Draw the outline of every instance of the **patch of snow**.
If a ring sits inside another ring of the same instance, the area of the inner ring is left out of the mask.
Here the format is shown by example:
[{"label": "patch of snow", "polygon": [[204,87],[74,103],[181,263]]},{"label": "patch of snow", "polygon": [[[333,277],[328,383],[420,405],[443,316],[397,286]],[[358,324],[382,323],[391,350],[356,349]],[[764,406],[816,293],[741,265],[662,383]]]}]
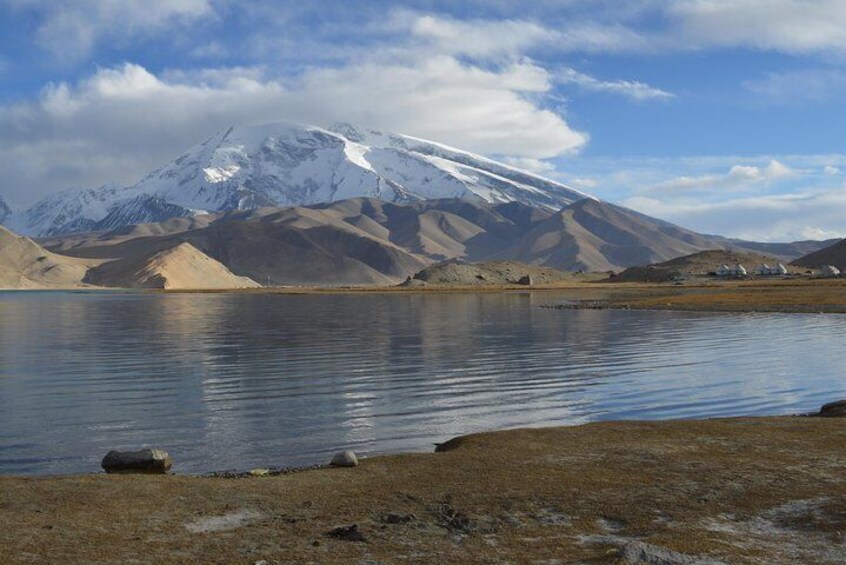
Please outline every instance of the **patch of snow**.
[{"label": "patch of snow", "polygon": [[224,167],[212,167],[204,168],[203,171],[207,182],[214,184],[226,181],[233,177],[241,168],[237,165],[232,165]]}]

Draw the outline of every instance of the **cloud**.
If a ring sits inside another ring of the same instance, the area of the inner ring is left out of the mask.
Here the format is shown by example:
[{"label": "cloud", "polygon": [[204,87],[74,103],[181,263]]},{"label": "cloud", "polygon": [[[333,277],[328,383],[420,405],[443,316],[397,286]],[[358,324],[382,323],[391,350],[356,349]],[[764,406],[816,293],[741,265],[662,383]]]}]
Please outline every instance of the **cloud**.
[{"label": "cloud", "polygon": [[732,47],[741,46],[799,54],[826,51],[846,51],[846,12],[842,0],[815,0],[811,2],[804,0],[680,0],[668,3],[665,9],[680,43],[683,41],[690,45],[702,47]]},{"label": "cloud", "polygon": [[793,104],[822,103],[834,100],[839,100],[846,92],[846,72],[836,69],[807,69],[803,70],[769,73],[762,79],[744,81],[743,87],[758,98],[777,104]]},{"label": "cloud", "polygon": [[502,159],[505,163],[517,168],[546,176],[555,176],[557,172],[556,166],[552,163],[548,161],[523,157],[509,157],[507,156]]},{"label": "cloud", "polygon": [[39,22],[35,31],[35,39],[38,45],[49,51],[60,60],[71,61],[85,57],[99,41],[108,39],[113,42],[122,42],[141,34],[157,32],[173,24],[190,22],[213,13],[210,0],[9,0],[10,5],[17,10],[25,10],[35,14]]},{"label": "cloud", "polygon": [[427,40],[436,45],[439,51],[455,55],[464,55],[472,57],[511,56],[522,53],[536,45],[553,41],[557,37],[555,33],[533,22],[514,20],[459,20],[429,15],[405,14],[412,19],[407,23],[413,36]]},{"label": "cloud", "polygon": [[681,202],[668,202],[646,197],[638,196],[627,199],[623,204],[641,212],[663,218],[700,232],[713,233],[757,241],[791,241],[805,239],[825,239],[846,236],[842,218],[842,211],[846,206],[846,188],[825,191],[804,191],[783,195],[766,195],[711,203],[695,201]]},{"label": "cloud", "polygon": [[826,175],[831,176],[836,176],[840,174],[842,170],[835,166],[830,165],[826,165],[823,169],[823,173]]},{"label": "cloud", "polygon": [[667,100],[676,96],[669,92],[638,81],[619,80],[609,81],[603,81],[570,68],[566,68],[559,71],[556,75],[557,82],[564,84],[573,84],[585,90],[597,92],[605,92],[622,95],[638,101],[653,100]]},{"label": "cloud", "polygon": [[750,185],[758,183],[767,183],[789,177],[796,173],[791,168],[776,160],[772,159],[765,167],[746,165],[733,165],[725,174],[713,174],[697,176],[681,176],[645,187],[638,192],[645,194],[652,194],[673,195],[717,190],[728,191],[746,190]]},{"label": "cloud", "polygon": [[404,65],[362,62],[339,68],[312,69],[292,81],[267,78],[261,68],[242,68],[168,72],[158,76],[135,64],[100,70],[76,84],[60,83],[47,87],[36,101],[0,108],[0,165],[5,173],[5,193],[31,198],[68,186],[94,186],[109,180],[130,183],[223,127],[286,120],[319,124],[345,121],[432,139],[485,154],[539,160],[576,151],[586,143],[587,135],[571,129],[563,118],[532,101],[551,88],[546,71],[526,60],[492,68],[477,67],[443,54]]},{"label": "cloud", "polygon": [[571,178],[566,183],[575,188],[582,189],[591,189],[596,187],[600,184],[596,179],[588,178]]}]

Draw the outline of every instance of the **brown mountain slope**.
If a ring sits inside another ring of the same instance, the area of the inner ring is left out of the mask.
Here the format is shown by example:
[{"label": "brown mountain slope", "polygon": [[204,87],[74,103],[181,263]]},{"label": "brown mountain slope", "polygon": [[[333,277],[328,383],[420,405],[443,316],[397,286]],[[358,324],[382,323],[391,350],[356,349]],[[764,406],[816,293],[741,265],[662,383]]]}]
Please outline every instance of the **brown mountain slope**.
[{"label": "brown mountain slope", "polygon": [[91,269],[86,278],[86,282],[99,286],[129,288],[192,289],[250,288],[259,286],[256,282],[248,278],[234,275],[224,265],[202,253],[189,243],[183,242],[170,248],[137,258],[131,258],[112,261]]},{"label": "brown mountain slope", "polygon": [[842,270],[846,268],[846,238],[832,245],[804,256],[794,261],[793,265],[809,268],[818,268],[824,265],[831,265],[837,267]]},{"label": "brown mountain slope", "polygon": [[[77,257],[135,260],[188,241],[198,250],[226,266],[234,274],[277,285],[394,284],[432,264],[455,259],[471,262],[508,260],[564,270],[606,271],[658,262],[708,249],[727,248],[745,251],[744,242],[699,234],[618,206],[591,199],[581,200],[556,213],[515,203],[494,205],[453,199],[417,201],[406,204],[387,203],[374,198],[358,198],[324,204],[283,208],[269,208],[173,220],[114,231],[50,239],[48,248]],[[790,252],[790,243],[779,248]]]},{"label": "brown mountain slope", "polygon": [[628,266],[646,264],[669,259],[720,245],[713,239],[608,203],[588,199],[575,203],[549,218],[538,223],[511,246],[497,253],[497,257],[574,270],[598,271],[619,270]]},{"label": "brown mountain slope", "polygon": [[83,279],[89,266],[98,263],[54,254],[28,238],[17,235],[0,225],[0,288],[8,289],[31,288],[61,288],[83,286]]}]

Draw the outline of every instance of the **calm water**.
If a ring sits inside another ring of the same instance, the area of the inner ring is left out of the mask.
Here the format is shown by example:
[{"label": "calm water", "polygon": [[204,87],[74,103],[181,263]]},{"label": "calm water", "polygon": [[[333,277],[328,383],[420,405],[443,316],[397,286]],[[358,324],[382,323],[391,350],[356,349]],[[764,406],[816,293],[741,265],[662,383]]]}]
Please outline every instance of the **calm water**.
[{"label": "calm water", "polygon": [[348,447],[364,454],[405,450],[432,450],[432,443],[470,432],[517,426],[578,423],[591,420],[789,413],[814,409],[825,401],[846,396],[846,315],[721,315],[692,313],[552,310],[539,307],[565,298],[548,293],[522,294],[257,296],[253,295],[176,295],[105,293],[0,293],[0,473],[57,473],[95,471],[107,450],[157,445],[172,453],[179,473],[325,462],[335,450]]}]

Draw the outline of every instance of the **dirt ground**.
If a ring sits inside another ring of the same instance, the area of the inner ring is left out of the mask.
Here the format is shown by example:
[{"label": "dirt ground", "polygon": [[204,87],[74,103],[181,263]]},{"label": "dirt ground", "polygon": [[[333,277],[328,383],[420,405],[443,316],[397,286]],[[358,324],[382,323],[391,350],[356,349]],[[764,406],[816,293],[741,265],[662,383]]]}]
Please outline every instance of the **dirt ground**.
[{"label": "dirt ground", "polygon": [[636,539],[658,548],[729,563],[846,563],[846,419],[782,417],[690,421],[596,423],[583,426],[517,430],[467,436],[447,443],[444,452],[373,457],[354,468],[329,468],[276,476],[234,479],[182,476],[100,475],[56,477],[0,477],[0,563],[356,563],[625,563],[621,548]]}]

